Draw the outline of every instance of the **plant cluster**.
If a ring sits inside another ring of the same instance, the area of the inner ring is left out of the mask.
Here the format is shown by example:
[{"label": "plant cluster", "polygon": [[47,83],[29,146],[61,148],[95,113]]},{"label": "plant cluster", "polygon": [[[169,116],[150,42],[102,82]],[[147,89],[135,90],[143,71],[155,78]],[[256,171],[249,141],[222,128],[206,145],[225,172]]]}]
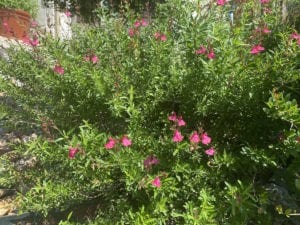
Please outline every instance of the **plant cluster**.
[{"label": "plant cluster", "polygon": [[[97,199],[100,203],[97,216],[87,224],[212,224],[232,225],[251,224],[294,224],[298,212],[300,173],[298,167],[300,146],[298,129],[300,118],[298,104],[299,98],[300,36],[293,27],[283,26],[278,0],[214,1],[205,4],[201,1],[169,0],[157,7],[155,19],[145,18],[129,11],[121,17],[106,16],[99,8],[98,13],[102,20],[101,25],[76,32],[76,38],[64,42],[36,34],[33,39],[24,40],[28,47],[10,51],[10,61],[0,60],[1,72],[0,87],[21,108],[20,120],[36,126],[40,124],[44,136],[18,147],[19,154],[25,157],[36,157],[36,166],[20,171],[6,159],[8,176],[14,176],[15,184],[25,188],[20,190],[19,201],[23,209],[40,213],[45,216],[52,212],[70,210],[77,204]],[[65,221],[60,224],[75,224],[70,213],[70,221]]]}]

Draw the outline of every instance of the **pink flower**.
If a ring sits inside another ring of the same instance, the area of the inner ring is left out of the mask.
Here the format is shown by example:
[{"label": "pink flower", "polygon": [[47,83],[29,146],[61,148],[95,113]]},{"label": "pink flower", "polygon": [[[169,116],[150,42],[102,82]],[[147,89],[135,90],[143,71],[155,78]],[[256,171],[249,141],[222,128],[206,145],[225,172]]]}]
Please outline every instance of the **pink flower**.
[{"label": "pink flower", "polygon": [[179,128],[181,126],[185,126],[186,124],[186,122],[182,119],[181,115],[180,117],[178,117],[177,121]]},{"label": "pink flower", "polygon": [[98,61],[99,60],[97,56],[93,54],[90,59],[92,63],[96,64]]},{"label": "pink flower", "polygon": [[32,44],[29,42],[31,42],[30,38],[28,36],[24,36],[22,39],[23,43],[28,45]]},{"label": "pink flower", "polygon": [[107,143],[106,142],[105,146],[106,149],[110,149],[114,148],[115,144],[116,144],[116,140],[111,137],[109,137],[109,139]]},{"label": "pink flower", "polygon": [[82,58],[87,62],[89,62],[90,61],[95,64],[99,61],[99,59],[96,55],[92,54],[88,55],[86,55]]},{"label": "pink flower", "polygon": [[298,39],[297,42],[298,45],[300,45],[300,39]]},{"label": "pink flower", "polygon": [[200,137],[198,133],[196,132],[198,131],[194,131],[190,138],[190,142],[195,143],[199,143],[200,141]]},{"label": "pink flower", "polygon": [[295,32],[291,35],[291,39],[296,39],[296,40],[300,39],[300,35],[296,32]]},{"label": "pink flower", "polygon": [[258,54],[265,50],[265,48],[263,46],[259,45],[254,45],[251,50],[250,53],[253,54]]},{"label": "pink flower", "polygon": [[31,41],[30,39],[30,43],[32,47],[36,47],[39,43],[39,41],[37,37],[34,37]]},{"label": "pink flower", "polygon": [[22,39],[23,43],[27,45],[31,45],[32,47],[36,47],[39,43],[38,37],[37,36],[33,36],[35,37],[31,40],[28,36],[24,36]]},{"label": "pink flower", "polygon": [[148,22],[144,19],[141,20],[141,25],[145,27],[146,26],[148,26]]},{"label": "pink flower", "polygon": [[177,121],[177,117],[175,112],[171,112],[173,113],[168,117],[168,120],[176,122],[174,121]]},{"label": "pink flower", "polygon": [[128,30],[128,34],[131,38],[132,37],[135,35],[135,30],[133,28],[129,28]]},{"label": "pink flower", "polygon": [[202,144],[207,145],[211,143],[211,138],[207,135],[206,131],[205,133],[202,133],[201,136],[201,140]]},{"label": "pink flower", "polygon": [[267,27],[264,27],[262,31],[262,32],[266,34],[271,33],[271,29],[270,31]]},{"label": "pink flower", "polygon": [[206,49],[202,44],[199,49],[194,52],[197,54],[205,54],[207,50]]},{"label": "pink flower", "polygon": [[214,59],[215,58],[215,54],[212,49],[211,49],[209,53],[208,52],[207,56],[209,59]]},{"label": "pink flower", "polygon": [[69,158],[72,159],[73,159],[78,151],[79,151],[78,148],[70,147],[69,148]]},{"label": "pink flower", "polygon": [[167,40],[167,39],[166,35],[162,34],[161,34],[160,38],[161,42],[162,40],[163,42]]},{"label": "pink flower", "polygon": [[255,29],[256,32],[261,33],[261,32],[265,34],[271,33],[271,30],[270,30],[266,27],[262,28],[259,28]]},{"label": "pink flower", "polygon": [[130,146],[132,143],[132,141],[130,139],[129,140],[127,136],[123,136],[121,140],[121,144],[126,147]]},{"label": "pink flower", "polygon": [[38,26],[38,22],[36,21],[32,21],[31,23],[31,27],[37,27]]},{"label": "pink flower", "polygon": [[160,37],[160,33],[156,32],[154,35],[155,39],[161,38]]},{"label": "pink flower", "polygon": [[64,68],[60,65],[55,65],[53,69],[53,71],[57,73],[58,74],[63,75],[64,73]]},{"label": "pink flower", "polygon": [[263,4],[267,4],[271,1],[269,0],[260,0],[260,3]]},{"label": "pink flower", "polygon": [[217,0],[217,5],[221,5],[221,6],[225,5],[228,1],[229,0]]},{"label": "pink flower", "polygon": [[174,135],[172,139],[174,142],[181,142],[182,141],[184,137],[181,135],[180,131],[176,130],[175,129]]},{"label": "pink flower", "polygon": [[67,17],[71,17],[72,15],[72,14],[68,9],[67,11],[66,9],[65,14]]},{"label": "pink flower", "polygon": [[159,40],[157,39],[159,39],[164,42],[164,41],[168,40],[167,39],[166,35],[162,33],[156,32],[154,35],[155,39]]},{"label": "pink flower", "polygon": [[153,181],[152,180],[152,185],[155,187],[160,188],[161,186],[161,182],[159,177],[157,175]]},{"label": "pink flower", "polygon": [[160,162],[159,161],[156,157],[152,156],[148,156],[144,161],[144,168],[149,169],[152,165],[156,165]]},{"label": "pink flower", "polygon": [[134,24],[135,27],[137,28],[141,26],[141,22],[140,21],[136,21]]},{"label": "pink flower", "polygon": [[214,148],[212,147],[205,151],[205,153],[209,156],[213,156],[215,153],[216,152]]}]

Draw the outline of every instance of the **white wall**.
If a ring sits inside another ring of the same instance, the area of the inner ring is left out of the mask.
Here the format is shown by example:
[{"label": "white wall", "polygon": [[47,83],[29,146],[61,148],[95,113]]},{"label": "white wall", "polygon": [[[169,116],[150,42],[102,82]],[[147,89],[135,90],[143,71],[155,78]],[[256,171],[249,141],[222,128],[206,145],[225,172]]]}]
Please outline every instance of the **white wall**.
[{"label": "white wall", "polygon": [[36,20],[43,31],[50,33],[53,37],[57,37],[64,40],[68,40],[72,38],[71,24],[72,20],[71,17],[67,17],[64,12],[61,12],[56,9],[53,2],[48,4],[49,6],[47,7],[44,5],[43,0],[38,0],[39,2],[39,10],[37,15]]}]

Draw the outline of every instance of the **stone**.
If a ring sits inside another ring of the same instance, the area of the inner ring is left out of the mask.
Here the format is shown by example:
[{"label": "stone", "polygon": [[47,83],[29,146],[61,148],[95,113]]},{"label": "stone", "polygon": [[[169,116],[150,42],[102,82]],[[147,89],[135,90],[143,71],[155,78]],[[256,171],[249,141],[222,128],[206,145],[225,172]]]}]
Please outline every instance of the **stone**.
[{"label": "stone", "polygon": [[30,134],[32,135],[24,135],[21,137],[22,141],[22,142],[26,143],[34,140],[37,139],[37,135],[34,133]]},{"label": "stone", "polygon": [[10,208],[0,208],[0,216],[3,216],[8,215],[9,211],[10,213]]},{"label": "stone", "polygon": [[8,54],[5,48],[1,47],[0,48],[0,58],[2,58],[8,62],[10,61],[9,55]]},{"label": "stone", "polygon": [[0,155],[1,155],[9,151],[10,149],[8,145],[7,144],[6,140],[0,139]]},{"label": "stone", "polygon": [[5,198],[0,200],[0,218],[1,216],[5,216],[7,215],[14,210],[15,207],[13,203],[13,198],[10,196],[9,196]]},{"label": "stone", "polygon": [[19,160],[15,163],[15,166],[16,170],[21,171],[27,168],[32,168],[36,165],[37,161],[37,158],[35,157],[29,157],[27,158],[23,158]]}]

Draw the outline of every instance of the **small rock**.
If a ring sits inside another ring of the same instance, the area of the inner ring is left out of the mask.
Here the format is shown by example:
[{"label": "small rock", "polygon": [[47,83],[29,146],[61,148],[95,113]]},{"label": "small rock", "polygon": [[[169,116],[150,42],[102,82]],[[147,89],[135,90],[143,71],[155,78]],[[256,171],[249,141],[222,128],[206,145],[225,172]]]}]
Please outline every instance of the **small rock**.
[{"label": "small rock", "polygon": [[36,133],[32,133],[31,136],[32,141],[33,140],[38,138],[37,134]]},{"label": "small rock", "polygon": [[25,158],[23,158],[19,160],[15,163],[15,168],[19,171],[21,171],[27,168],[31,168],[35,166],[37,162],[37,158],[35,157],[30,157],[28,158],[23,159]]},{"label": "small rock", "polygon": [[11,60],[9,58],[9,56],[6,50],[4,49],[6,48],[0,47],[0,57],[7,61]]},{"label": "small rock", "polygon": [[14,211],[16,207],[14,203],[14,200],[15,196],[8,196],[0,200],[0,216],[7,215],[7,214],[12,212]]},{"label": "small rock", "polygon": [[5,156],[6,159],[12,162],[15,162],[21,158],[20,154],[15,151],[10,151],[6,153]]},{"label": "small rock", "polygon": [[10,141],[11,143],[16,144],[20,144],[21,142],[20,138],[16,137],[14,139],[13,137]]},{"label": "small rock", "polygon": [[0,139],[0,155],[1,155],[10,150],[9,146],[8,146],[6,141],[2,139]]},{"label": "small rock", "polygon": [[37,139],[37,135],[34,133],[29,136],[26,135],[22,136],[22,140],[25,144],[26,143],[33,140]]},{"label": "small rock", "polygon": [[9,211],[10,213],[10,208],[0,208],[0,216],[3,216],[8,215]]}]

